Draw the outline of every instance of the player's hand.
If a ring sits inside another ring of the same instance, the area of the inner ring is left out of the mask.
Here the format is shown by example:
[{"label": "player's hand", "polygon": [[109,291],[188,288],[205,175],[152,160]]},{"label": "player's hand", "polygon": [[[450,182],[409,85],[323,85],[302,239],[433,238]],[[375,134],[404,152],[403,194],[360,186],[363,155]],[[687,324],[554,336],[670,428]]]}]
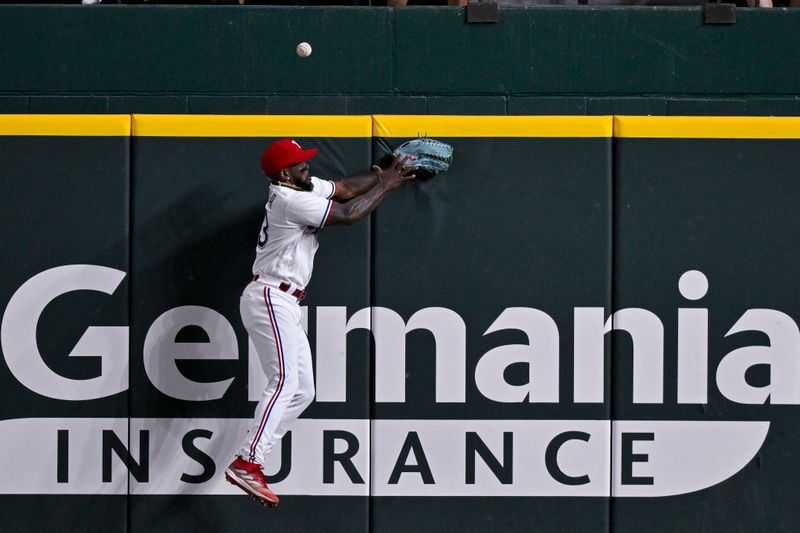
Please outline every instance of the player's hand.
[{"label": "player's hand", "polygon": [[372,168],[376,173],[378,180],[388,186],[390,190],[396,189],[404,181],[416,178],[414,173],[416,167],[406,165],[409,156],[395,156],[390,165],[385,170],[375,164]]}]

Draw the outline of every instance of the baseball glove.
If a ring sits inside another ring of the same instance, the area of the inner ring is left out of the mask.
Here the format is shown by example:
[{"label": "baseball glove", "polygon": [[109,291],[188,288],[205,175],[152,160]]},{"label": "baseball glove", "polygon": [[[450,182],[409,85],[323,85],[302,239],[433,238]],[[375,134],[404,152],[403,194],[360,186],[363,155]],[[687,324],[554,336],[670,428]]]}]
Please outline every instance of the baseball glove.
[{"label": "baseball glove", "polygon": [[448,170],[453,160],[453,147],[443,142],[427,138],[427,136],[421,136],[418,138],[407,141],[394,150],[393,154],[396,156],[408,156],[406,166],[413,167],[428,172],[431,176]]}]

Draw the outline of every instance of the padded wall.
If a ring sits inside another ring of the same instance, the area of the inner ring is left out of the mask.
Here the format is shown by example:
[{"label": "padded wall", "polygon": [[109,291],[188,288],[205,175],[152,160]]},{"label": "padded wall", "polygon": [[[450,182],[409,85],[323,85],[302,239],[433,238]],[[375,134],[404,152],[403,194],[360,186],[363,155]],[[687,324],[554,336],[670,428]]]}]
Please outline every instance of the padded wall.
[{"label": "padded wall", "polygon": [[[603,395],[594,403],[578,404],[573,393],[573,306],[610,309],[611,225],[611,117],[417,117],[375,116],[375,158],[420,132],[454,145],[455,162],[448,174],[405,186],[375,212],[374,305],[396,311],[408,324],[404,367],[390,360],[377,378],[373,426],[373,523],[377,531],[441,530],[449,527],[529,531],[533,528],[600,531],[608,530],[608,426],[609,404]],[[545,459],[549,444],[570,430],[591,433],[588,443],[565,445],[565,470],[587,467],[592,481],[571,486],[554,478]],[[373,316],[374,329],[389,329],[390,312]],[[410,466],[425,459],[427,468],[418,473]],[[408,457],[402,451],[418,439],[418,445]],[[488,467],[494,460],[502,464],[502,472]],[[375,372],[381,372],[381,355],[377,356]],[[479,457],[472,448],[491,454]]]},{"label": "padded wall", "polygon": [[[133,132],[134,165],[133,234],[132,347],[144,358],[132,361],[131,414],[152,427],[176,453],[164,451],[164,471],[147,484],[134,485],[131,512],[133,528],[145,531],[165,529],[176,522],[191,523],[218,531],[277,526],[288,520],[301,530],[319,529],[324,509],[326,527],[344,532],[368,529],[368,481],[345,483],[338,471],[340,484],[333,489],[321,478],[325,433],[343,429],[358,437],[363,448],[353,461],[363,461],[362,472],[367,475],[369,448],[369,356],[366,336],[351,342],[346,369],[347,395],[345,401],[327,400],[323,384],[318,399],[266,467],[275,491],[287,498],[284,515],[266,513],[246,498],[233,497],[239,491],[225,482],[221,474],[243,440],[246,422],[252,415],[264,384],[259,359],[249,352],[246,333],[239,318],[239,295],[252,276],[251,267],[263,220],[269,185],[258,164],[262,151],[273,140],[289,137],[321,151],[313,160],[313,174],[332,178],[352,174],[370,168],[370,117],[188,117],[136,115]],[[334,228],[320,234],[322,244],[307,310],[311,344],[326,358],[343,358],[345,354],[317,344],[321,309],[355,311],[369,306],[369,280],[370,226],[364,223],[344,231]],[[202,468],[189,452],[180,453],[187,437],[212,460]],[[176,383],[176,371],[196,383],[218,383],[217,388]],[[220,359],[168,361],[180,351],[187,359],[216,358]],[[328,379],[318,361],[317,380]],[[233,510],[238,518],[233,522],[225,517]],[[188,350],[173,345],[188,344]],[[175,418],[188,419],[176,425]]]},{"label": "padded wall", "polygon": [[[793,119],[615,117],[614,304],[616,309],[645,308],[654,314],[626,317],[635,332],[663,323],[662,385],[636,376],[636,366],[658,354],[628,333],[615,334],[613,413],[617,426],[637,436],[628,442],[628,456],[642,455],[621,469],[613,493],[620,496],[663,496],[665,485],[684,489],[671,497],[618,497],[612,499],[612,523],[619,532],[640,530],[644,522],[650,531],[690,530],[782,531],[793,529],[797,508],[788,495],[796,492],[798,484],[793,471],[800,434],[794,423],[799,398],[796,170],[800,163],[800,121]],[[660,389],[661,399],[652,394],[636,403],[637,389]],[[630,472],[630,484],[621,485],[621,471]],[[614,461],[624,457],[620,438]]]},{"label": "padded wall", "polygon": [[[302,531],[404,531],[470,527],[478,531],[788,530],[796,520],[794,465],[799,436],[792,425],[800,398],[800,336],[794,292],[796,175],[800,120],[738,118],[418,116],[70,116],[2,115],[0,121],[2,216],[2,408],[0,505],[12,530],[27,530],[44,520],[84,531],[292,527]],[[338,179],[383,161],[400,142],[421,133],[446,141],[456,149],[449,173],[404,184],[359,225],[323,229],[312,283],[304,307],[315,364],[317,397],[265,468],[283,503],[277,510],[265,512],[223,481],[221,473],[239,443],[264,381],[238,317],[238,296],[248,280],[268,187],[257,162],[268,142],[287,136],[320,150],[310,163],[317,176]]]},{"label": "padded wall", "polygon": [[3,528],[15,531],[37,529],[44,521],[89,531],[117,531],[127,529],[127,475],[123,463],[110,451],[112,443],[128,448],[128,367],[130,194],[130,116],[50,116],[0,115],[0,186],[2,233],[0,304],[3,308],[0,380],[2,422],[0,452]]}]

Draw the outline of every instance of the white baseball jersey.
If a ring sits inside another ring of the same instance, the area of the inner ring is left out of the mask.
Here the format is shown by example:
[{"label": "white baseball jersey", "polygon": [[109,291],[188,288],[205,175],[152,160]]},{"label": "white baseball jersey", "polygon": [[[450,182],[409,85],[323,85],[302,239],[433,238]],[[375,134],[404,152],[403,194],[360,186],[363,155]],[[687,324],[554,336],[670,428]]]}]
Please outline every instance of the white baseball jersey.
[{"label": "white baseball jersey", "polygon": [[270,185],[264,221],[259,235],[255,261],[253,265],[253,273],[264,279],[279,282],[289,282],[304,290],[311,278],[314,256],[318,247],[317,232],[324,227],[333,209],[334,183],[311,176],[314,187],[312,191],[303,191],[276,185]]}]

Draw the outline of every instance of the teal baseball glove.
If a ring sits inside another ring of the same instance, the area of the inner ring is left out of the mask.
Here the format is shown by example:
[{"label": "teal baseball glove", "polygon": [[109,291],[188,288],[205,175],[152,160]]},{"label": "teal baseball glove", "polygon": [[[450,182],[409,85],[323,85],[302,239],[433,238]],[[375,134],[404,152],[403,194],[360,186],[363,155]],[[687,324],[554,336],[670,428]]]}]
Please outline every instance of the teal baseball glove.
[{"label": "teal baseball glove", "polygon": [[393,154],[400,157],[407,156],[406,166],[424,170],[433,175],[448,170],[453,160],[453,147],[446,143],[432,139],[430,139],[426,136],[420,136],[419,138],[407,141],[394,150]]}]

